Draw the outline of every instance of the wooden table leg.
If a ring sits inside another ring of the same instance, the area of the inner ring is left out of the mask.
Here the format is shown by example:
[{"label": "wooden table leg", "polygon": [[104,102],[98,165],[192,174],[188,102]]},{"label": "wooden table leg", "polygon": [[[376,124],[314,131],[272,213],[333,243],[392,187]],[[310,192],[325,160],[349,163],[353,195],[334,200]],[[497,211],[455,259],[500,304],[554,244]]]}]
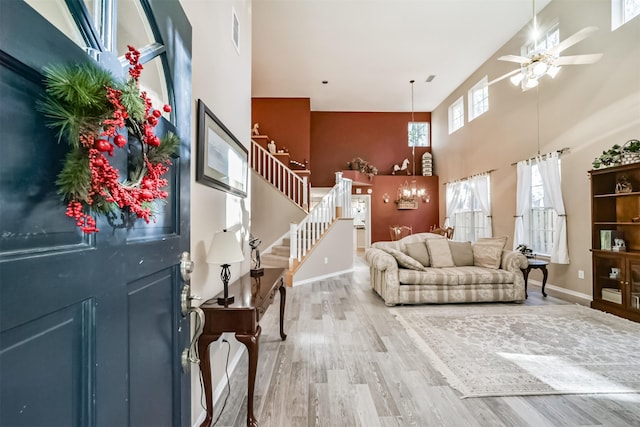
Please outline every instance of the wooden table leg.
[{"label": "wooden table leg", "polygon": [[208,427],[211,425],[213,418],[213,407],[212,384],[209,350],[209,344],[217,340],[221,335],[210,335],[206,336],[201,336],[198,340],[198,351],[200,359],[200,367],[205,395],[206,411],[206,419],[201,423],[200,427]]},{"label": "wooden table leg", "polygon": [[280,287],[279,286],[280,296],[280,335],[282,340],[286,340],[287,336],[284,332],[283,324],[286,300],[286,289],[283,283],[281,282],[282,283]]},{"label": "wooden table leg", "polygon": [[545,288],[548,275],[548,271],[545,265],[544,265],[539,268],[542,270],[543,274],[542,289],[542,293],[544,297],[547,297],[547,295],[545,291]]},{"label": "wooden table leg", "polygon": [[529,274],[531,268],[529,266],[528,268],[522,269],[521,269],[523,273],[524,278],[525,290],[525,298],[528,298],[527,287],[528,278]]},{"label": "wooden table leg", "polygon": [[255,335],[240,335],[236,334],[236,339],[245,345],[248,351],[248,363],[249,367],[248,378],[247,421],[247,427],[258,427],[258,422],[254,415],[254,391],[257,368],[259,349],[259,337],[261,333],[261,327],[258,325]]}]

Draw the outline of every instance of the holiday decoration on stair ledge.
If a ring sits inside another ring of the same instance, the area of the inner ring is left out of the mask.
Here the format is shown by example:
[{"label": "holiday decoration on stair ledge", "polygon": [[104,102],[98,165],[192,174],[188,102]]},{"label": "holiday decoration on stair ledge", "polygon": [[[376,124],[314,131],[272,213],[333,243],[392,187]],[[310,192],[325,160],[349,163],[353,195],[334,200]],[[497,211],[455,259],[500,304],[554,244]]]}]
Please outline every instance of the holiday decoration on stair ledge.
[{"label": "holiday decoration on stair ledge", "polygon": [[[75,219],[77,225],[84,233],[91,234],[99,231],[94,216],[99,215],[114,216],[120,211],[127,214],[134,214],[148,223],[154,219],[154,202],[168,198],[168,193],[162,189],[169,183],[161,176],[167,172],[171,163],[170,159],[179,145],[179,138],[169,131],[161,140],[153,131],[164,112],[154,108],[150,99],[145,91],[140,92],[138,80],[143,67],[139,62],[140,51],[129,45],[125,57],[130,62],[129,79],[125,82],[117,82],[108,71],[101,69],[94,62],[45,68],[46,95],[43,100],[38,102],[38,108],[46,117],[47,125],[58,131],[58,140],[64,139],[71,146],[57,180],[58,192],[68,204],[66,215]],[[129,170],[124,181],[119,181],[121,172],[110,164],[109,157],[113,157],[114,150],[124,148],[127,144]],[[171,112],[171,106],[167,104],[161,109],[167,113]],[[129,138],[122,133],[126,128]]]}]

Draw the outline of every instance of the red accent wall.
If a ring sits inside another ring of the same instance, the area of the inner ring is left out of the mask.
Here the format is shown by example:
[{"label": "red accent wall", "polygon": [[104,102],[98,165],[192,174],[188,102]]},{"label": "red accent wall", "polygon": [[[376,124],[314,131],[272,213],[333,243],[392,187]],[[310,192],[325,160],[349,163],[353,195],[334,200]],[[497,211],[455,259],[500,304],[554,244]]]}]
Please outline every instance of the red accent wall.
[{"label": "red accent wall", "polygon": [[[397,176],[374,176],[372,180],[372,187],[362,189],[362,193],[366,194],[368,188],[372,188],[371,199],[371,236],[372,242],[390,240],[389,226],[396,225],[401,225],[411,226],[413,233],[426,232],[434,225],[439,225],[439,210],[438,206],[439,196],[439,181],[437,176]],[[417,182],[417,187],[427,189],[430,195],[430,202],[419,201],[418,209],[412,210],[398,210],[395,201],[398,187],[406,181],[410,184],[414,178]],[[390,198],[389,203],[384,203],[383,196],[386,192]]]},{"label": "red accent wall", "polygon": [[[302,162],[310,160],[310,98],[252,98],[252,125],[259,122],[259,134],[267,136],[276,143],[277,149],[287,148],[290,154],[290,159]],[[266,149],[266,141],[264,144]]]},{"label": "red accent wall", "polygon": [[[399,112],[311,112],[311,165],[313,186],[324,187],[334,186],[335,178],[334,172],[346,169],[346,163],[356,157],[360,157],[379,169],[379,175],[390,175],[395,164],[401,164],[405,157],[412,161],[412,149],[407,145],[408,137],[407,124],[412,120],[411,113]],[[421,175],[421,155],[431,148],[415,148],[415,170],[417,175]],[[431,121],[431,112],[414,113],[414,121]]]}]

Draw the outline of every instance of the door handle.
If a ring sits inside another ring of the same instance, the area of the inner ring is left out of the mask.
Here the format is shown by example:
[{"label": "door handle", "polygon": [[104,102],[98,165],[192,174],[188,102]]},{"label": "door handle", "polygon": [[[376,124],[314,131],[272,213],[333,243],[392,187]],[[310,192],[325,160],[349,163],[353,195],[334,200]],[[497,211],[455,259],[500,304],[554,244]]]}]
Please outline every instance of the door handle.
[{"label": "door handle", "polygon": [[196,344],[203,331],[205,317],[204,316],[204,312],[198,307],[190,307],[188,313],[196,313],[196,329],[190,343],[189,347],[184,349],[181,356],[181,360],[183,371],[185,373],[189,372],[191,363],[197,364],[201,363],[196,353]]}]

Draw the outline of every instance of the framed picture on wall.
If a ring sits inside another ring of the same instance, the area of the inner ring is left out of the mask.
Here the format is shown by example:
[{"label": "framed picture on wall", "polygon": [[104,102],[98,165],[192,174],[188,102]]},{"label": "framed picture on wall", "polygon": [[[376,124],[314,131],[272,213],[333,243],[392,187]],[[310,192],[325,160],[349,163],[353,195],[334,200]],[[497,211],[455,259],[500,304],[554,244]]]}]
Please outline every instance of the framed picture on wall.
[{"label": "framed picture on wall", "polygon": [[248,151],[239,141],[209,109],[202,100],[198,100],[198,120],[197,163],[196,180],[201,183],[241,197],[246,197],[247,193],[248,165]]}]

